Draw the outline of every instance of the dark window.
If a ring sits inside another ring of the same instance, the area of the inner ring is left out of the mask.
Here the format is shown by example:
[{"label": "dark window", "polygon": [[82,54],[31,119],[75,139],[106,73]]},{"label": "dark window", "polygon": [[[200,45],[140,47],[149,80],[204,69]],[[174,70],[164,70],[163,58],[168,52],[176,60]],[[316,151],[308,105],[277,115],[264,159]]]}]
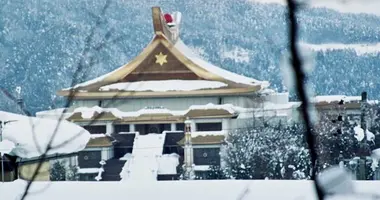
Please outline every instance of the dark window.
[{"label": "dark window", "polygon": [[78,153],[78,163],[80,168],[95,168],[100,167],[99,161],[100,163],[101,159],[101,152],[99,151],[82,151]]},{"label": "dark window", "polygon": [[176,126],[176,130],[179,131],[184,131],[185,129],[185,124],[183,123],[177,123]]},{"label": "dark window", "polygon": [[83,128],[90,132],[92,134],[106,133],[106,126],[104,125],[91,125],[87,126],[83,126]]},{"label": "dark window", "polygon": [[97,176],[97,173],[93,173],[95,174],[80,174],[80,181],[95,181],[95,177]]},{"label": "dark window", "polygon": [[219,165],[220,163],[220,158],[219,151],[220,153],[220,148],[196,148],[192,151],[194,151],[194,164],[199,165]]},{"label": "dark window", "polygon": [[150,133],[157,133],[159,134],[163,132],[164,131],[170,131],[171,129],[171,124],[136,124],[134,129],[142,135]]},{"label": "dark window", "polygon": [[114,131],[115,133],[126,132],[130,132],[130,128],[129,124],[117,124],[119,125],[114,125]]},{"label": "dark window", "polygon": [[218,100],[218,104],[221,105],[222,103],[222,97],[219,97]]},{"label": "dark window", "polygon": [[218,122],[220,123],[197,123],[196,126],[196,131],[221,131],[222,129],[222,123]]}]

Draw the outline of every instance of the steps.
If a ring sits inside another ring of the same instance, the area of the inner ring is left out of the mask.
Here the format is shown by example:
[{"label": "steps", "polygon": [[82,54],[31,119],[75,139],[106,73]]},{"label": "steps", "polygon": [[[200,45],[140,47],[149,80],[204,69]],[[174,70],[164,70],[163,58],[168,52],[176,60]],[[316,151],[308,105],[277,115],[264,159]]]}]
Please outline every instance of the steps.
[{"label": "steps", "polygon": [[146,135],[140,135],[136,136],[133,146],[132,155],[131,157],[125,164],[120,175],[122,177],[122,181],[134,180],[143,181],[148,181],[157,180],[158,168],[158,160],[162,154],[166,133],[158,134],[151,133]]}]

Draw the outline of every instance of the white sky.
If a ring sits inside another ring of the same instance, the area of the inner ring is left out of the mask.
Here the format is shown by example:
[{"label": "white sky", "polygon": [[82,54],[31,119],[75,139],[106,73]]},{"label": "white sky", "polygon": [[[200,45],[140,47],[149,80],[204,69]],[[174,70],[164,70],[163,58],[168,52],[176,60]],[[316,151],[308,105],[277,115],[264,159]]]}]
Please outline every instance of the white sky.
[{"label": "white sky", "polygon": [[[299,0],[297,1],[310,2],[312,7],[324,7],[336,10],[340,12],[353,13],[362,13],[375,14],[379,16],[380,16],[380,0]],[[276,3],[285,4],[286,0],[251,0],[249,1],[264,3]]]}]

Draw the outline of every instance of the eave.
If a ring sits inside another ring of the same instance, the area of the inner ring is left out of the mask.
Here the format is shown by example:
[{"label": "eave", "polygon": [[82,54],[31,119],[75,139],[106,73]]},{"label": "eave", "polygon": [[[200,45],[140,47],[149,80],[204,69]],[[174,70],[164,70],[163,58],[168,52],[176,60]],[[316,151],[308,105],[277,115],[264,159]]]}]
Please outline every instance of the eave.
[{"label": "eave", "polygon": [[[205,90],[183,91],[174,91],[156,92],[150,91],[144,92],[136,91],[95,91],[88,92],[82,91],[76,91],[73,99],[106,99],[129,98],[149,98],[176,97],[211,96],[230,96],[244,94],[253,94],[261,89],[260,85],[250,87],[246,88],[235,88],[215,89]],[[68,91],[60,91],[56,94],[63,96],[69,97],[72,92]]]}]

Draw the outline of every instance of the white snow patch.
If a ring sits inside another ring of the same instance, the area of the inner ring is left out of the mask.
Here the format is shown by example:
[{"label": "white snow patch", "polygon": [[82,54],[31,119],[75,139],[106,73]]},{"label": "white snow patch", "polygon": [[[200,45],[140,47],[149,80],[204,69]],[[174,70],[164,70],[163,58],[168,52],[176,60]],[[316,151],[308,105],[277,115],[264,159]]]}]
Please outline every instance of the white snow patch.
[{"label": "white snow patch", "polygon": [[90,137],[92,139],[100,138],[104,137],[108,137],[107,136],[106,134],[91,134]]},{"label": "white snow patch", "polygon": [[79,168],[78,171],[79,174],[90,174],[99,173],[99,170],[103,169],[101,168]]},{"label": "white snow patch", "polygon": [[177,174],[177,167],[179,164],[179,160],[180,156],[178,154],[172,153],[174,154],[165,154],[159,157],[158,162],[159,166],[158,170],[158,174]]},{"label": "white snow patch", "polygon": [[124,114],[123,112],[116,108],[102,108],[98,106],[93,106],[95,107],[79,107],[75,109],[71,115],[74,113],[81,113],[81,117],[84,119],[91,119],[95,116],[96,112],[98,114],[105,112],[108,112],[112,113],[115,117],[122,118]]},{"label": "white snow patch", "polygon": [[126,161],[132,158],[132,154],[131,153],[127,153],[122,157],[118,159],[121,160]]},{"label": "white snow patch", "polygon": [[246,49],[241,48],[239,47],[235,47],[235,48],[229,51],[226,51],[222,52],[222,56],[221,54],[222,59],[229,59],[233,60],[238,63],[249,63],[250,59],[249,55],[249,51]]},{"label": "white snow patch", "polygon": [[211,109],[224,110],[228,111],[230,114],[234,114],[236,113],[235,108],[235,106],[231,104],[216,105],[211,103],[204,105],[193,105],[189,107],[188,111],[193,110],[209,110]]},{"label": "white snow patch", "polygon": [[378,160],[380,159],[380,148],[378,148],[374,150],[372,152],[371,158],[372,157]]},{"label": "white snow patch", "polygon": [[361,125],[358,125],[354,127],[355,136],[354,134],[354,136],[359,142],[363,140],[365,136],[364,131],[360,126]]},{"label": "white snow patch", "polygon": [[[82,83],[77,84],[73,87],[71,87],[63,89],[64,90],[79,89],[77,88],[83,87],[96,83],[103,81],[110,75],[121,68],[123,67],[121,67],[117,69],[108,73],[98,77]],[[79,90],[79,92],[85,92],[87,91]]]},{"label": "white snow patch", "polygon": [[156,181],[158,172],[159,164],[159,160],[162,154],[166,134],[165,133],[159,134],[152,133],[145,135],[136,135],[133,146],[132,155],[127,161],[124,165],[120,173],[121,181]]},{"label": "white snow patch", "polygon": [[228,131],[224,130],[220,131],[197,131],[191,132],[191,137],[194,138],[200,136],[224,136],[228,134]]},{"label": "white snow patch", "polygon": [[342,100],[346,103],[351,102],[357,102],[361,101],[361,96],[354,96],[336,95],[327,95],[323,96],[317,96],[311,99],[311,102],[317,103],[321,102],[325,102],[329,103],[334,102],[338,102]]},{"label": "white snow patch", "polygon": [[240,75],[237,74],[223,69],[205,61],[198,56],[194,53],[193,53],[191,49],[184,44],[181,39],[178,39],[178,40],[175,45],[175,47],[189,59],[200,67],[204,68],[205,70],[224,78],[237,83],[241,83],[249,85],[260,85],[265,88],[269,86],[269,82],[265,81],[259,81],[255,79]]},{"label": "white snow patch", "polygon": [[354,50],[358,56],[361,56],[367,54],[376,54],[380,53],[380,43],[372,44],[340,44],[336,43],[324,44],[317,44],[301,43],[301,46],[305,47],[314,51],[318,51],[325,52],[331,50]]},{"label": "white snow patch", "polygon": [[15,144],[12,142],[8,140],[2,140],[4,141],[0,141],[0,155],[8,154],[15,148]]},{"label": "white snow patch", "polygon": [[232,104],[214,105],[216,104],[208,103],[210,104],[202,105],[193,105],[188,108],[190,109],[177,111],[167,109],[162,107],[152,107],[154,108],[147,107],[134,112],[123,112],[116,108],[101,108],[97,106],[91,107],[92,108],[86,107],[80,107],[74,110],[71,114],[72,115],[75,113],[81,113],[81,116],[85,119],[91,119],[95,116],[95,112],[99,114],[105,112],[109,112],[111,113],[118,118],[131,117],[138,117],[142,115],[165,114],[167,114],[175,116],[182,116],[192,110],[201,110],[218,109],[222,109],[232,114],[236,114],[235,108]]},{"label": "white snow patch", "polygon": [[95,114],[96,113],[100,114],[101,112],[102,114],[103,110],[102,108],[98,106],[95,106],[90,108],[84,107],[80,107],[75,109],[74,112],[75,113],[81,113],[81,117],[84,119],[91,119]]},{"label": "white snow patch", "polygon": [[[2,120],[11,119],[18,119],[17,121],[11,122],[6,124],[3,129],[3,139],[13,142],[16,145],[10,153],[11,155],[15,155],[22,158],[30,158],[40,156],[45,152],[49,142],[54,135],[52,143],[52,148],[46,155],[72,153],[80,151],[84,149],[90,138],[90,133],[81,127],[73,123],[63,120],[60,123],[58,120],[46,119],[31,117],[8,115],[11,118],[6,118],[2,114]],[[59,124],[59,126],[56,131],[57,124]]]},{"label": "white snow patch", "polygon": [[372,161],[371,167],[372,171],[374,171],[375,172],[378,167],[378,159],[373,158]]},{"label": "white snow patch", "polygon": [[[241,198],[243,190],[251,191],[244,196],[244,199],[292,199],[317,200],[314,190],[314,186],[312,181],[267,180],[204,180],[202,181],[178,181],[134,182],[124,184],[119,182],[89,182],[75,181],[71,182],[67,181],[58,182],[35,182],[31,185],[30,192],[32,195],[28,196],[28,200],[42,200],[51,199],[58,200],[77,199],[85,194],[85,199],[98,200],[110,199],[110,193],[113,199],[155,199],[176,200],[179,198],[182,200],[229,200]],[[18,180],[14,182],[4,183],[0,183],[0,189],[1,199],[9,200],[19,199],[28,181]],[[361,185],[363,190],[369,190],[379,194],[379,183],[375,181],[368,182],[358,182],[357,184]],[[193,191],[190,195],[188,191]],[[203,192],[206,188],[207,192]],[[276,192],[273,192],[274,188]]]},{"label": "white snow patch", "polygon": [[288,168],[295,170],[297,168],[293,165],[288,165]]},{"label": "white snow patch", "polygon": [[213,89],[220,88],[228,86],[228,85],[222,82],[215,81],[197,80],[162,80],[158,81],[147,81],[131,82],[127,82],[117,83],[100,87],[100,91],[108,91],[112,90],[125,91],[152,91],[156,92],[177,91],[190,91],[206,89]]},{"label": "white snow patch", "polygon": [[372,141],[373,142],[375,138],[375,136],[372,132],[367,129],[366,132],[367,141]]},{"label": "white snow patch", "polygon": [[9,121],[21,120],[29,118],[27,116],[16,114],[8,112],[0,111],[0,121],[6,122]]},{"label": "white snow patch", "polygon": [[194,165],[193,169],[196,171],[209,171],[210,170],[210,166],[208,165]]}]

